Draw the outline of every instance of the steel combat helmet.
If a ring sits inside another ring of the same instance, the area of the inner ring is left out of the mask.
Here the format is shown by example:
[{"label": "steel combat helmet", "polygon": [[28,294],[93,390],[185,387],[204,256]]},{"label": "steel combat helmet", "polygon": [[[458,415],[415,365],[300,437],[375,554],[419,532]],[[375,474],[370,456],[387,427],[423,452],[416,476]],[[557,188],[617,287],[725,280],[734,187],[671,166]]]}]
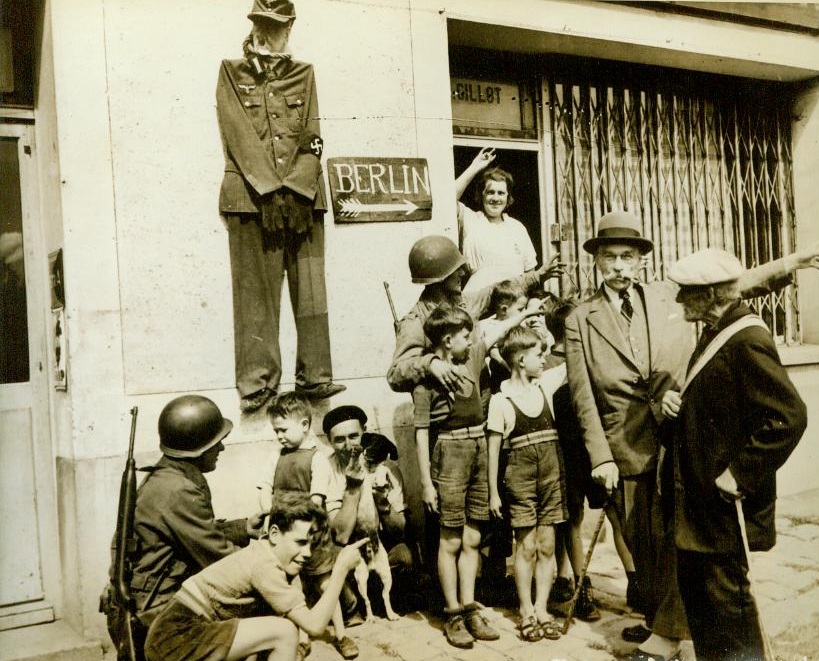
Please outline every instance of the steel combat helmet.
[{"label": "steel combat helmet", "polygon": [[466,264],[465,259],[453,241],[445,236],[437,235],[432,235],[419,239],[411,248],[408,259],[409,267],[413,283],[427,285],[443,281],[453,273]]},{"label": "steel combat helmet", "polygon": [[167,456],[175,458],[194,458],[200,456],[227,436],[232,429],[234,423],[223,417],[218,407],[212,400],[200,395],[184,395],[171,400],[162,410],[158,423],[161,451]]}]

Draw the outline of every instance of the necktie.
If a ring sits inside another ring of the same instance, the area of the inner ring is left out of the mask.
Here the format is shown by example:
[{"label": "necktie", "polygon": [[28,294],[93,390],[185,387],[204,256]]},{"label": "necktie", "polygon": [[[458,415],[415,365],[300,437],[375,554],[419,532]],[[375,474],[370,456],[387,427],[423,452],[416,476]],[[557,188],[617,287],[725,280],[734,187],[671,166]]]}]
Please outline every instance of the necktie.
[{"label": "necktie", "polygon": [[630,295],[627,289],[619,293],[622,302],[620,311],[626,321],[630,323],[633,315],[634,310],[630,299]]}]

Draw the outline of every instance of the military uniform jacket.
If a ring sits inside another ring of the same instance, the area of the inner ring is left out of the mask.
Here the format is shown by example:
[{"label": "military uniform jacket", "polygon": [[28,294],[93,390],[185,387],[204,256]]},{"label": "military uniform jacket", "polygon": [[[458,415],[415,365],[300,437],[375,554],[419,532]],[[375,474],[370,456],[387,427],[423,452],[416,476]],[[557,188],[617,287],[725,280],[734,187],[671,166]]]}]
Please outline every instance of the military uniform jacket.
[{"label": "military uniform jacket", "polygon": [[[666,422],[673,434],[674,488],[664,488],[665,495],[673,493],[675,542],[679,548],[696,552],[739,553],[742,547],[735,505],[721,498],[714,481],[728,467],[744,497],[743,508],[751,550],[767,550],[775,544],[774,514],[776,494],[776,471],[792,452],[804,432],[807,422],[806,408],[781,363],[772,337],[768,331],[757,326],[739,331],[728,340],[694,378],[685,392],[677,420]],[[714,331],[718,331],[751,312],[746,306],[738,304],[721,319]]]},{"label": "military uniform jacket", "polygon": [[286,59],[277,62],[271,71],[256,72],[247,59],[223,60],[220,67],[216,93],[217,113],[225,158],[225,170],[220,192],[219,208],[222,213],[259,213],[259,198],[285,187],[312,201],[315,209],[326,210],[326,199],[320,158],[323,152],[323,144],[320,135],[318,99],[312,64]]},{"label": "military uniform jacket", "polygon": [[[615,461],[622,476],[634,476],[655,469],[658,446],[656,435],[663,417],[661,406],[663,394],[670,389],[679,390],[684,380],[687,364],[693,349],[693,326],[685,321],[683,309],[675,300],[679,287],[668,280],[641,285],[644,302],[649,344],[649,371],[646,379],[632,359],[621,330],[602,289],[581,305],[566,319],[566,356],[568,376],[574,406],[593,468],[608,461]],[[789,283],[787,262],[781,258],[745,272],[738,283],[743,296],[760,295]]]},{"label": "military uniform jacket", "polygon": [[160,578],[164,577],[151,607],[165,603],[187,578],[207,566],[231,553],[238,547],[249,544],[245,519],[230,521],[216,521],[212,510],[210,489],[202,473],[190,463],[163,456],[138,488],[134,527],[137,543],[131,587],[138,609],[142,610],[146,599]]}]

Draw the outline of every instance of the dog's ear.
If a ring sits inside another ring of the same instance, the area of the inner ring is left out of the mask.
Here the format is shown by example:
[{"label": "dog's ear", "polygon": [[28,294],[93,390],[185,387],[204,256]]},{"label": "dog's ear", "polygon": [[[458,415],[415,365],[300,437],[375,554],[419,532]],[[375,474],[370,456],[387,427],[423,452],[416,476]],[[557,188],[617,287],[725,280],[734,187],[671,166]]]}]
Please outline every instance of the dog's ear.
[{"label": "dog's ear", "polygon": [[361,445],[364,450],[366,458],[373,463],[380,463],[389,458],[397,461],[398,455],[397,448],[392,440],[381,434],[369,432],[364,432],[361,438]]}]

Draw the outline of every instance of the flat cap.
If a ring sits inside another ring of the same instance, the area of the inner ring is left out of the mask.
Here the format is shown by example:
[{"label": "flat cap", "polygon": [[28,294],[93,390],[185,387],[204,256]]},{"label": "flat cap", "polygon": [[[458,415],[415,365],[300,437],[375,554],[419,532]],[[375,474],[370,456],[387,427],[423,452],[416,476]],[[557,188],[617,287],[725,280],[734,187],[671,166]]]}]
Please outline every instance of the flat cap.
[{"label": "flat cap", "polygon": [[337,425],[348,420],[358,420],[363,427],[366,423],[368,419],[364,411],[356,405],[343,405],[332,409],[325,415],[322,424],[322,428],[326,436],[329,435],[330,430]]},{"label": "flat cap", "polygon": [[713,248],[708,248],[691,254],[677,261],[668,272],[669,279],[681,286],[702,286],[713,285],[737,280],[745,270],[742,264],[737,257],[726,251]]}]

